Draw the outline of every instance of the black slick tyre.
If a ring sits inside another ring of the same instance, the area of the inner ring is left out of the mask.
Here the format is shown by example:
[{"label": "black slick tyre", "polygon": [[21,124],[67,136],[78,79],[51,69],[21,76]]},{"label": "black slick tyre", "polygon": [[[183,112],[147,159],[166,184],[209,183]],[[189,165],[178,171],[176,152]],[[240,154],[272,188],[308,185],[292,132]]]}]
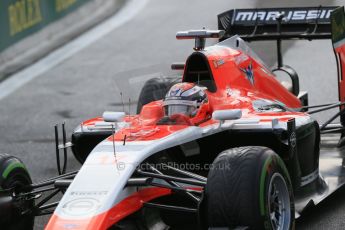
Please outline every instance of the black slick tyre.
[{"label": "black slick tyre", "polygon": [[[13,156],[6,154],[0,154],[0,190],[5,190],[13,188],[15,194],[19,194],[24,192],[28,192],[31,190],[24,187],[32,183],[30,176],[24,164],[17,158]],[[33,229],[34,223],[34,216],[30,212],[22,213],[30,209],[34,206],[34,201],[29,201],[25,199],[21,200],[17,200],[5,205],[0,208],[0,223],[1,229],[12,230],[28,230]]]},{"label": "black slick tyre", "polygon": [[288,172],[281,158],[269,148],[256,146],[250,146],[230,149],[223,152],[216,158],[209,172],[207,183],[205,190],[205,199],[207,220],[207,224],[210,229],[220,227],[227,227],[231,229],[240,226],[245,226],[251,229],[276,229],[283,230],[294,229],[294,202],[292,186]]}]

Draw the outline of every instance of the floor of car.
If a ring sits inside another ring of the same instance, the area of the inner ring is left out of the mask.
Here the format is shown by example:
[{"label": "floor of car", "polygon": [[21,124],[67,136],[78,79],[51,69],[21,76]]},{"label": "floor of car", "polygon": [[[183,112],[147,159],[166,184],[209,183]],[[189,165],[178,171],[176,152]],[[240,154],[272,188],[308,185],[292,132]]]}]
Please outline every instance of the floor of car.
[{"label": "floor of car", "polygon": [[341,186],[345,185],[345,145],[339,148],[338,145],[340,138],[340,134],[326,134],[321,136],[320,152],[319,165],[319,177],[314,184],[315,186],[312,190],[310,194],[303,197],[297,198],[295,201],[295,206],[296,212],[300,213],[304,210],[309,206],[313,206],[320,202],[331,194]]}]

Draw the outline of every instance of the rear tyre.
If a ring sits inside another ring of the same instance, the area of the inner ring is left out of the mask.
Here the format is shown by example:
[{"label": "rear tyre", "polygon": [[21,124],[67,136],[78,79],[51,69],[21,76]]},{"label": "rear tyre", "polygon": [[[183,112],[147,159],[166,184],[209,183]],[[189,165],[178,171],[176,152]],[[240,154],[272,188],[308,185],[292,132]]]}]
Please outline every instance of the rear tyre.
[{"label": "rear tyre", "polygon": [[153,78],[147,81],[144,85],[139,96],[137,109],[137,113],[139,114],[143,106],[153,101],[155,101],[163,99],[168,91],[171,87],[173,85],[176,83],[180,82],[182,80],[179,78],[169,78],[162,77],[158,78]]},{"label": "rear tyre", "polygon": [[[13,188],[15,193],[17,194],[30,191],[30,189],[25,189],[24,187],[32,183],[30,176],[26,169],[25,165],[17,158],[13,156],[6,154],[0,154],[0,190],[4,190],[8,189]],[[0,223],[1,229],[12,230],[28,230],[33,229],[34,223],[34,216],[30,213],[23,214],[21,213],[31,209],[34,205],[33,201],[24,200],[15,201],[0,207]]]},{"label": "rear tyre", "polygon": [[231,149],[222,152],[215,160],[209,172],[205,193],[207,212],[207,224],[210,228],[215,227],[226,227],[233,228],[237,226],[247,226],[251,229],[273,229],[286,230],[294,228],[294,200],[292,187],[288,172],[283,162],[278,155],[268,148],[264,147],[251,146]]}]

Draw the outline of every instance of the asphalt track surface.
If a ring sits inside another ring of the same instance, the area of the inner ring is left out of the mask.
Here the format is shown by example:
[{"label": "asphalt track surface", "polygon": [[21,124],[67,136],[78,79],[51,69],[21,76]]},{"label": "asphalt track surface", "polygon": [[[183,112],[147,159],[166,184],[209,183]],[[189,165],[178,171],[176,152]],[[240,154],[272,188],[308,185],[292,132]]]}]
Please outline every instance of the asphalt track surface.
[{"label": "asphalt track surface", "polygon": [[[235,1],[223,0],[209,1],[191,0],[187,1],[179,0],[170,1],[166,0],[151,0],[133,17],[121,26],[117,28],[40,75],[0,101],[0,152],[12,154],[21,158],[27,166],[34,181],[57,175],[54,154],[54,146],[53,125],[57,123],[66,122],[68,134],[83,120],[100,115],[107,110],[122,110],[120,94],[122,91],[126,102],[131,101],[130,105],[126,103],[125,110],[134,113],[136,109],[136,101],[141,87],[147,79],[156,76],[166,75],[170,76],[179,74],[169,70],[171,62],[184,61],[192,50],[193,41],[175,41],[175,33],[179,30],[196,29],[204,27],[209,28],[217,28],[216,14],[229,9],[258,6],[272,7],[277,6],[336,5],[340,2],[328,1],[260,1]],[[308,90],[310,94],[310,104],[316,104],[337,101],[336,74],[336,68],[330,41],[316,41],[314,42],[284,42],[285,63],[294,67],[300,75],[302,90]],[[310,210],[297,221],[296,229],[345,229],[345,190],[342,189],[317,207]],[[275,51],[274,44],[267,42],[250,44],[271,67],[275,65]],[[69,170],[78,169],[79,165],[70,154],[67,161]],[[43,229],[48,217],[36,219],[36,229]],[[323,121],[330,113],[315,117]]]}]

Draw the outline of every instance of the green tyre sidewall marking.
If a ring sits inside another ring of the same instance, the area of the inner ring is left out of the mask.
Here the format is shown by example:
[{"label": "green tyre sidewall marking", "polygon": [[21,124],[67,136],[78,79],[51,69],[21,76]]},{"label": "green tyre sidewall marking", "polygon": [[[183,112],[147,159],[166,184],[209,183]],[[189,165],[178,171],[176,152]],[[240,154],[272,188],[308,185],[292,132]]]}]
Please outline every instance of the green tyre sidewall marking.
[{"label": "green tyre sidewall marking", "polygon": [[11,172],[15,169],[17,168],[21,168],[25,170],[26,171],[27,171],[26,168],[23,163],[22,163],[18,161],[13,161],[15,162],[11,162],[5,169],[2,174],[2,178],[5,179],[6,179]]},{"label": "green tyre sidewall marking", "polygon": [[[286,181],[287,184],[291,184],[291,180],[287,169],[284,162],[282,160],[278,155],[272,155],[274,156],[269,156],[265,161],[261,170],[262,170],[260,176],[260,189],[259,194],[260,192],[259,203],[260,213],[262,217],[267,218],[264,216],[268,215],[268,208],[266,204],[265,206],[266,199],[265,195],[266,185],[266,178],[270,176],[267,170],[270,165],[273,164],[273,168],[278,166],[280,168],[281,172],[280,172]],[[290,204],[293,208],[294,206],[294,202],[290,200]],[[291,195],[292,191],[291,192],[289,188],[288,190]],[[294,220],[292,223],[293,227],[294,225]],[[267,230],[271,228],[267,226]]]},{"label": "green tyre sidewall marking", "polygon": [[284,178],[288,179],[288,181],[291,185],[291,180],[289,174],[289,173],[285,165],[285,164],[282,159],[278,156],[277,159],[277,161],[280,166],[283,170],[286,175],[283,175]]}]

